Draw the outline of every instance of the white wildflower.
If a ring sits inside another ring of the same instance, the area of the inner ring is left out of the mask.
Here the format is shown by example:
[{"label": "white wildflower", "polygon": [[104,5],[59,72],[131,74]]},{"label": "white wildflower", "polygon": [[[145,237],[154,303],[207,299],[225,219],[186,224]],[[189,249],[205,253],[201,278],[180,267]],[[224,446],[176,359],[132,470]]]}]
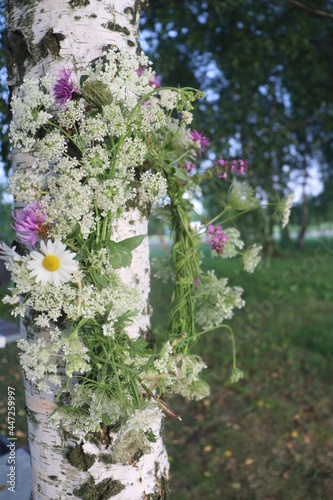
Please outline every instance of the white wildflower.
[{"label": "white wildflower", "polygon": [[30,254],[30,259],[27,263],[27,268],[31,271],[30,273],[31,277],[35,277],[37,283],[40,282],[42,287],[46,286],[48,283],[57,286],[69,280],[74,272],[78,269],[78,264],[74,259],[76,254],[66,250],[66,246],[60,242],[48,240],[46,245],[43,240],[41,243],[41,249],[42,253],[33,250]]},{"label": "white wildflower", "polygon": [[294,194],[290,194],[281,201],[278,205],[278,209],[280,213],[281,218],[281,222],[282,228],[285,228],[289,221],[292,206],[294,198]]},{"label": "white wildflower", "polygon": [[258,254],[262,250],[262,246],[257,244],[253,244],[252,246],[247,249],[246,250],[243,256],[243,262],[244,268],[247,272],[252,273],[253,273],[257,265],[260,261],[262,257]]},{"label": "white wildflower", "polygon": [[149,171],[142,173],[140,179],[141,183],[139,189],[139,194],[141,203],[149,203],[153,204],[159,201],[162,197],[166,195],[167,191],[167,182],[160,172],[158,172],[155,174]]},{"label": "white wildflower", "polygon": [[[230,258],[234,257],[239,254],[238,249],[241,250],[244,246],[244,242],[240,238],[240,232],[235,228],[226,228],[224,231],[225,237],[226,235],[228,239],[224,245],[223,253],[219,254],[221,258]],[[212,256],[216,256],[218,254],[214,251],[212,251]]]},{"label": "white wildflower", "polygon": [[233,178],[228,197],[228,203],[230,207],[234,210],[241,211],[246,211],[254,209],[260,206],[259,200],[256,199],[255,194],[253,188],[248,185],[245,181],[242,183],[238,182],[235,177]]}]

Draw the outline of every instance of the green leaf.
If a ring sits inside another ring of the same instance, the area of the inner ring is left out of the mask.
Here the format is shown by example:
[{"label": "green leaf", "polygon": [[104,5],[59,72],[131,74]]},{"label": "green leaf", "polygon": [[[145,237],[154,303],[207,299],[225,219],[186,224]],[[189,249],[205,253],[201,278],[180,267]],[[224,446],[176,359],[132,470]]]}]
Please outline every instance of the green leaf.
[{"label": "green leaf", "polygon": [[117,242],[111,241],[107,242],[109,250],[109,261],[113,268],[117,269],[121,267],[129,267],[132,261],[132,254],[131,252],[141,244],[146,235],[139,235]]},{"label": "green leaf", "polygon": [[187,180],[189,179],[187,175],[184,171],[179,168],[178,167],[175,171],[175,176],[180,179],[185,181],[189,181]]},{"label": "green leaf", "polygon": [[111,425],[112,422],[109,415],[107,413],[103,413],[102,416],[102,421],[104,425]]},{"label": "green leaf", "polygon": [[89,77],[89,75],[82,75],[80,78],[80,86],[82,86]]},{"label": "green leaf", "polygon": [[148,353],[147,353],[146,349],[148,345],[148,342],[144,341],[144,339],[140,337],[136,340],[136,341],[131,343],[130,348],[130,356],[132,359],[136,356],[147,356]]},{"label": "green leaf", "polygon": [[109,284],[109,280],[105,277],[98,274],[94,271],[90,269],[89,271],[92,279],[96,286],[100,289],[108,286]]},{"label": "green leaf", "polygon": [[105,287],[109,285],[109,280],[107,278],[96,273],[94,273],[95,278],[98,284],[99,284],[103,287]]},{"label": "green leaf", "polygon": [[153,432],[151,428],[148,429],[148,430],[144,432],[145,435],[148,440],[149,441],[155,443],[156,441],[156,437]]},{"label": "green leaf", "polygon": [[68,241],[77,238],[77,236],[79,236],[81,229],[79,224],[77,222],[74,227],[72,231],[67,237],[66,240]]}]

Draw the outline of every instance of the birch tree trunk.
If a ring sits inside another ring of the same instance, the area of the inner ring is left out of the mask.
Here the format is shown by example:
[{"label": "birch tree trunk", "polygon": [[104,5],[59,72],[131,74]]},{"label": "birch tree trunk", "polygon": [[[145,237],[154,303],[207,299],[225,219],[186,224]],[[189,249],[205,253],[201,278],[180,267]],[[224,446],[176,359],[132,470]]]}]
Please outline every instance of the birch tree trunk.
[{"label": "birch tree trunk", "polygon": [[[125,500],[166,498],[168,469],[168,460],[161,434],[162,424],[161,412],[155,405],[137,412],[134,419],[113,433],[106,427],[99,434],[77,435],[69,428],[50,428],[47,418],[54,408],[54,402],[58,389],[51,394],[41,393],[30,381],[25,381],[30,446],[33,480],[32,500],[50,499],[54,500],[74,498],[87,499],[111,499]],[[138,25],[140,12],[143,2],[138,0],[27,0],[7,0],[8,45],[7,50],[8,81],[11,92],[14,96],[24,79],[38,78],[47,72],[53,73],[64,67],[74,67],[80,71],[101,55],[106,46],[114,46],[132,53],[137,50]],[[128,331],[131,339],[146,334],[149,327],[149,264],[148,241],[145,241],[133,254],[132,266],[121,271],[121,276],[124,281],[135,286],[143,298],[146,305],[139,319]],[[120,240],[133,235],[147,233],[147,219],[137,208],[133,208],[118,222],[117,235]],[[145,430],[152,429],[157,441],[138,449],[135,440],[136,435],[135,420]],[[13,152],[13,169],[25,171],[34,163],[31,156]],[[33,342],[41,336],[47,337],[48,333],[38,331],[31,323],[25,332]]]}]

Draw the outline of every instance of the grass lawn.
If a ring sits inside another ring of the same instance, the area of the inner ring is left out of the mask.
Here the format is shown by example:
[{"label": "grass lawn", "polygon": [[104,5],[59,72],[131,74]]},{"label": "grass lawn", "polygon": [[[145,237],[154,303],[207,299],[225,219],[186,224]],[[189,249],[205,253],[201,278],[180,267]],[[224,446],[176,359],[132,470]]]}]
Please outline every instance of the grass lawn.
[{"label": "grass lawn", "polygon": [[[178,398],[169,398],[168,406],[183,417],[183,422],[166,420],[166,438],[171,464],[171,500],[224,499],[328,500],[333,497],[333,414],[332,410],[333,340],[333,258],[314,241],[301,253],[286,249],[268,264],[262,264],[252,276],[243,272],[237,261],[205,258],[204,263],[205,268],[215,268],[218,275],[229,277],[230,284],[243,286],[246,305],[230,323],[236,335],[238,348],[238,364],[247,377],[234,386],[228,382],[232,361],[229,339],[225,330],[216,331],[203,338],[197,350],[208,365],[205,375],[211,386],[212,394],[210,398],[200,402],[186,402]],[[1,351],[0,379],[2,383],[0,397],[0,414],[6,415],[6,393],[8,385],[16,388],[17,434],[20,445],[27,441],[22,376],[18,365],[16,345],[11,344]],[[154,310],[153,325],[161,329],[166,326],[168,303],[167,285],[162,286],[153,278],[151,299]],[[7,435],[5,421],[0,430]],[[1,318],[7,314],[0,309]]]}]

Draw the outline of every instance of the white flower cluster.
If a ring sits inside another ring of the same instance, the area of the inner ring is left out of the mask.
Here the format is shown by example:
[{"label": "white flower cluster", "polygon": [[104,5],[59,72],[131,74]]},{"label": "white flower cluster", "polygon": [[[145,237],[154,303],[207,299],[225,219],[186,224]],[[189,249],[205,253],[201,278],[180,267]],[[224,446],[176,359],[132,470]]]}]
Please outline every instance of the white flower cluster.
[{"label": "white flower cluster", "polygon": [[174,282],[176,281],[176,275],[174,269],[172,260],[170,254],[166,251],[165,254],[158,258],[152,258],[151,264],[153,271],[153,276],[161,280],[165,284],[170,280]]},{"label": "white flower cluster", "polygon": [[[163,346],[158,357],[153,364],[150,364],[146,370],[141,371],[141,381],[153,390],[157,388],[164,393],[170,393],[179,394],[186,398],[199,400],[208,396],[210,392],[208,384],[199,378],[200,372],[207,367],[199,356],[178,354],[173,352],[173,348],[168,341]],[[128,357],[128,364],[132,360]],[[144,358],[146,364],[148,359]],[[140,367],[135,364],[136,369]],[[140,364],[144,364],[141,359]]]},{"label": "white flower cluster", "polygon": [[200,286],[196,287],[195,293],[196,315],[196,320],[203,330],[210,329],[223,323],[224,320],[232,318],[234,308],[241,308],[246,304],[241,297],[243,289],[239,287],[229,287],[227,278],[219,279],[217,278],[214,271],[207,271],[207,276],[201,278]]},{"label": "white flower cluster", "polygon": [[259,200],[255,196],[254,189],[245,182],[242,183],[238,182],[234,177],[229,191],[228,202],[229,206],[234,210],[239,211],[247,211],[255,209],[260,206]]},{"label": "white flower cluster", "polygon": [[253,273],[256,267],[260,261],[262,257],[258,254],[262,250],[262,246],[257,244],[253,244],[252,246],[247,249],[244,253],[243,258],[243,262],[244,268],[247,272],[252,273]]},{"label": "white flower cluster", "polygon": [[100,424],[103,420],[103,415],[108,415],[109,419],[109,425],[113,425],[125,417],[125,411],[121,401],[117,398],[112,396],[109,391],[111,383],[94,388],[79,384],[75,384],[70,392],[71,406],[61,406],[50,416],[50,423],[55,426],[60,425],[73,425],[73,433],[78,434],[90,432],[100,432]]},{"label": "white flower cluster", "polygon": [[244,242],[240,238],[240,232],[235,228],[225,228],[224,233],[228,239],[224,246],[223,252],[220,255],[213,251],[212,252],[213,257],[218,255],[223,258],[230,258],[234,257],[238,255],[238,249],[242,249],[244,246]]},{"label": "white flower cluster", "polygon": [[51,357],[61,349],[52,352],[49,345],[46,343],[44,338],[39,338],[36,343],[29,342],[24,339],[18,340],[18,346],[21,350],[19,354],[21,365],[25,373],[25,376],[36,385],[39,390],[46,392],[51,392],[50,388],[50,384],[54,384],[56,386],[60,386],[62,380],[58,373],[58,366]]},{"label": "white flower cluster", "polygon": [[281,218],[281,222],[282,228],[285,228],[289,221],[292,206],[294,198],[294,194],[290,194],[281,201],[278,206],[278,209],[280,213]]},{"label": "white flower cluster", "polygon": [[155,174],[149,171],[148,171],[141,174],[140,181],[139,194],[141,203],[148,203],[153,204],[158,202],[162,197],[166,195],[167,191],[167,182],[160,172],[158,172]]},{"label": "white flower cluster", "polygon": [[30,151],[35,142],[35,136],[38,131],[54,117],[50,111],[55,102],[51,90],[51,80],[48,74],[39,81],[35,79],[27,80],[22,84],[19,90],[19,95],[23,95],[23,99],[14,95],[11,102],[11,106],[13,117],[11,127],[10,127],[13,146],[25,151]]}]

